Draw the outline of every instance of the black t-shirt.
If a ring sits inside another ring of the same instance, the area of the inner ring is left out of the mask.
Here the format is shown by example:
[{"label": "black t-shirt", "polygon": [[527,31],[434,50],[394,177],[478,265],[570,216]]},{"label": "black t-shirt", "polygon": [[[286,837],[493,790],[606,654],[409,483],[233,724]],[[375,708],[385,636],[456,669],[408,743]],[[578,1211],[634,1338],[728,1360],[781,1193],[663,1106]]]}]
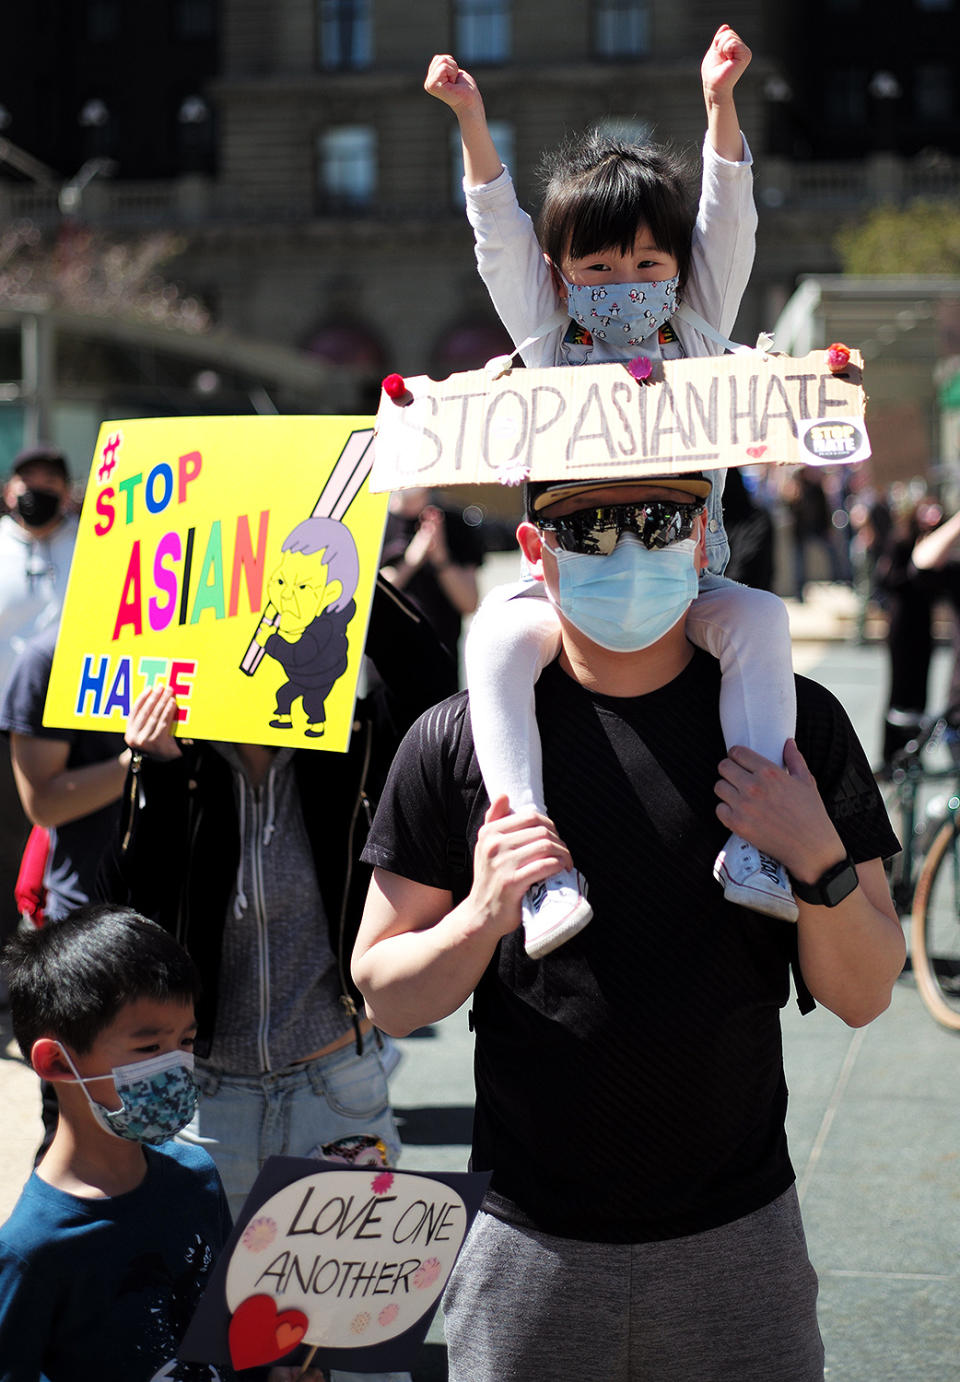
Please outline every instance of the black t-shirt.
[{"label": "black t-shirt", "polygon": [[[796,928],[726,902],[711,869],[727,832],[715,816],[717,765],[725,751],[718,717],[719,664],[697,651],[672,683],[643,697],[623,699],[589,693],[552,664],[537,684],[547,806],[587,881],[595,918],[583,932],[541,960],[528,959],[519,930],[502,940],[474,995],[476,1108],[472,1167],[494,1171],[486,1208],[503,1218],[566,1237],[613,1242],[653,1241],[707,1230],[760,1208],[793,1183],[784,1130],[785,1092],[778,1009],[788,1000],[790,964],[796,960]],[[473,847],[487,801],[472,751],[467,697],[460,695],[429,712],[414,726],[397,755],[363,856],[368,862],[462,898],[469,890]],[[798,677],[798,740],[844,843],[857,863],[898,849],[864,755],[840,704],[822,687]]]},{"label": "black t-shirt", "polygon": [[[57,634],[55,624],[28,643],[12,668],[0,702],[0,731],[67,743],[69,747],[66,768],[73,769],[117,758],[125,748],[123,736],[115,732],[45,727],[42,720]],[[44,878],[47,894],[44,910],[47,920],[61,920],[73,910],[91,900],[102,855],[115,836],[120,820],[119,800],[88,814],[50,829],[50,852]]]}]

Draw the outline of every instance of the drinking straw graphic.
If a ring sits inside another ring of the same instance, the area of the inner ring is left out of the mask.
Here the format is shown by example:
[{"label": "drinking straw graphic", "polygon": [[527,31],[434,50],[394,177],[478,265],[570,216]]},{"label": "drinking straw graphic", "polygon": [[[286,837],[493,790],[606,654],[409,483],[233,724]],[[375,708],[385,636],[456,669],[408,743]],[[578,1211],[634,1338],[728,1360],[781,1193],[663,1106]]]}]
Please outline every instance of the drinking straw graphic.
[{"label": "drinking straw graphic", "polygon": [[[351,432],[312,512],[308,517],[326,517],[341,520],[362,486],[373,465],[373,428]],[[264,648],[253,637],[241,661],[240,668],[246,675],[253,676],[264,655]],[[280,615],[272,602],[267,602],[258,624],[258,629],[264,623],[275,627]]]}]

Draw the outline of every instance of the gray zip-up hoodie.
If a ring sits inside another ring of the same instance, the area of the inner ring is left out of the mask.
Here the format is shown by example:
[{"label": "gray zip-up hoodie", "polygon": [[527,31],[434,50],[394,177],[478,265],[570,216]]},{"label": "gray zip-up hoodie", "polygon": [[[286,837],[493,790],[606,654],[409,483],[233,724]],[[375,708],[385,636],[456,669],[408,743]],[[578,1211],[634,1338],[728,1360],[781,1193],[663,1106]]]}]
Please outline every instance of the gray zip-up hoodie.
[{"label": "gray zip-up hoodie", "polygon": [[220,742],[214,746],[231,766],[240,837],[240,859],[227,913],[221,957],[217,1014],[210,1063],[236,1074],[256,1074],[278,1070],[305,1057],[342,1035],[344,1022],[336,964],[303,819],[293,767],[294,749],[278,749],[263,784],[255,790],[248,778],[236,746]]}]

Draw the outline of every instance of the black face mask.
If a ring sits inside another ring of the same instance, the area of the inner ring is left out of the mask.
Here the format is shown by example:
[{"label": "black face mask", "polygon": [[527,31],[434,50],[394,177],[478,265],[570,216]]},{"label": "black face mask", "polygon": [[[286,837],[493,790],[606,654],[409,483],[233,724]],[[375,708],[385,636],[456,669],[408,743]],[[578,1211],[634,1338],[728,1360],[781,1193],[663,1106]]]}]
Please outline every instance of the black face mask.
[{"label": "black face mask", "polygon": [[60,508],[61,500],[59,495],[43,490],[28,487],[17,499],[16,504],[18,513],[24,524],[30,527],[44,527],[55,518]]}]

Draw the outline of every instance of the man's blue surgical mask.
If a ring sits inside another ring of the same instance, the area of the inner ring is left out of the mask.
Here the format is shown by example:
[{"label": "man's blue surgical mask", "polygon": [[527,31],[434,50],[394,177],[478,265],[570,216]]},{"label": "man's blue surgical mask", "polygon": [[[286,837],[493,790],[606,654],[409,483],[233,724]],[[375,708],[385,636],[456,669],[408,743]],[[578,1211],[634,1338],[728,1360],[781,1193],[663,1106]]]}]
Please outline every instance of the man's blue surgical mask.
[{"label": "man's blue surgical mask", "polygon": [[639,346],[675,314],[679,306],[677,294],[679,278],[675,276],[667,280],[643,283],[613,283],[606,285],[567,284],[567,309],[569,316],[587,329],[593,337],[615,347],[631,348]]},{"label": "man's blue surgical mask", "polygon": [[697,544],[693,538],[680,541],[660,550],[648,550],[635,535],[623,534],[610,555],[587,555],[554,549],[558,574],[558,589],[554,603],[571,624],[593,642],[610,651],[626,653],[640,651],[656,642],[681,619],[698,592],[698,575],[695,563]]},{"label": "man's blue surgical mask", "polygon": [[[194,1059],[191,1052],[176,1050],[145,1060],[114,1067],[109,1076],[81,1077],[69,1055],[61,1045],[65,1057],[89,1101],[94,1118],[106,1132],[127,1140],[158,1145],[174,1137],[192,1118],[198,1102],[198,1089],[194,1074]],[[86,1086],[112,1077],[121,1105],[120,1109],[110,1110],[92,1098]]]}]

